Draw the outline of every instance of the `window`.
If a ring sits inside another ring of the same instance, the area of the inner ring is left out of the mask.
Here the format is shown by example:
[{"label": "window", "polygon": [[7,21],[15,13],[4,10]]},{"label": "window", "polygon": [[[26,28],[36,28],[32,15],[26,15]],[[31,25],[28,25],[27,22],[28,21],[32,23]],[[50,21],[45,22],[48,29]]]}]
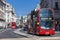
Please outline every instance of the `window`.
[{"label": "window", "polygon": [[9,23],[9,18],[8,21]]},{"label": "window", "polygon": [[41,25],[40,23],[41,27],[49,27],[49,28],[53,27],[53,21],[45,21],[41,20]]},{"label": "window", "polygon": [[59,9],[58,2],[55,2],[55,9]]},{"label": "window", "polygon": [[0,9],[4,10],[3,9],[3,5],[0,1]]},{"label": "window", "polygon": [[41,9],[40,12],[40,17],[46,17],[47,18],[52,16],[52,11],[48,9]]},{"label": "window", "polygon": [[1,5],[0,4],[0,9],[3,9]]}]

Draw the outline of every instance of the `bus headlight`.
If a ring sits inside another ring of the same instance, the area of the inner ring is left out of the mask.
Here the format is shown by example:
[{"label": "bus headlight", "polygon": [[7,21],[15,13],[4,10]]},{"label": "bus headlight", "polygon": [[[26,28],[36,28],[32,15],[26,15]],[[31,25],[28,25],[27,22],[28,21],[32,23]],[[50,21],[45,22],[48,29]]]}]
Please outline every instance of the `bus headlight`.
[{"label": "bus headlight", "polygon": [[37,21],[37,25],[40,25],[39,21],[38,23]]},{"label": "bus headlight", "polygon": [[51,20],[51,18],[48,19]]}]

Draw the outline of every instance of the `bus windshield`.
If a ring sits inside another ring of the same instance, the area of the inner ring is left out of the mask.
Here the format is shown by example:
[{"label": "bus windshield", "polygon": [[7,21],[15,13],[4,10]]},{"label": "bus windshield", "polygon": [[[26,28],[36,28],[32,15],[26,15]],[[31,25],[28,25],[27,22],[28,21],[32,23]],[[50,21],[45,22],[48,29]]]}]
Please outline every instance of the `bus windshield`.
[{"label": "bus windshield", "polygon": [[47,29],[47,27],[51,28],[53,25],[53,21],[41,21],[41,27],[46,27]]},{"label": "bus windshield", "polygon": [[52,15],[53,14],[51,10],[47,9],[41,9],[40,14],[40,19],[41,25],[40,23],[41,27],[45,27],[45,28],[49,27],[49,28],[53,27]]}]

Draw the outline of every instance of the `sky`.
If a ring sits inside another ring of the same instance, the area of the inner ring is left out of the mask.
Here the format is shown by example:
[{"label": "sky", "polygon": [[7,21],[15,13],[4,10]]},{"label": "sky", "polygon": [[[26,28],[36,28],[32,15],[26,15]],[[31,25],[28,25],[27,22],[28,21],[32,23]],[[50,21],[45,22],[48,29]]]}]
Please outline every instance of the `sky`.
[{"label": "sky", "polygon": [[13,7],[15,10],[17,16],[21,16],[22,14],[22,16],[26,15],[31,12],[31,10],[35,9],[38,3],[39,5],[40,1],[41,0],[6,0],[6,2],[10,3]]}]

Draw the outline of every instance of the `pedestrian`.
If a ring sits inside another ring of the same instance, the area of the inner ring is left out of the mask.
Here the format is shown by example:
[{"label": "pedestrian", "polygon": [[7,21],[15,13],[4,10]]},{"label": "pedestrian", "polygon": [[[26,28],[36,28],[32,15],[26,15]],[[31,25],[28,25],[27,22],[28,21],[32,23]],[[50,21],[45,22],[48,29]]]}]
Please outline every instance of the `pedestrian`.
[{"label": "pedestrian", "polygon": [[55,31],[57,31],[57,21],[55,21]]},{"label": "pedestrian", "polygon": [[59,23],[59,32],[60,30],[60,21]]}]

